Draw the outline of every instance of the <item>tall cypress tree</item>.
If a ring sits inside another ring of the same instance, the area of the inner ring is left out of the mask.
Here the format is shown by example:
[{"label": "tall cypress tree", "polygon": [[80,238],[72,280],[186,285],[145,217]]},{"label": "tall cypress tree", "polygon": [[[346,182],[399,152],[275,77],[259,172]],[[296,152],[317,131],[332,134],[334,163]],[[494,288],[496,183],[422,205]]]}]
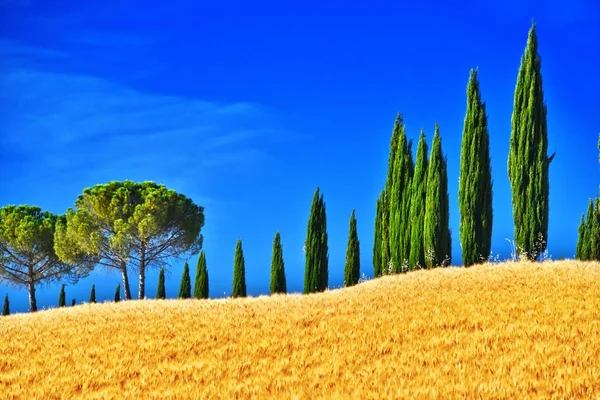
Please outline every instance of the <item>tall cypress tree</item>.
[{"label": "tall cypress tree", "polygon": [[382,192],[377,200],[377,204],[375,214],[375,238],[373,242],[373,275],[375,278],[380,277],[383,270],[383,264],[381,260],[383,259],[381,249],[382,232],[381,232],[383,220],[383,209],[382,200],[384,196]]},{"label": "tall cypress tree", "polygon": [[165,275],[164,268],[161,268],[159,273],[158,284],[156,299],[166,299],[165,280]]},{"label": "tall cypress tree", "polygon": [[578,228],[578,237],[576,247],[576,251],[575,258],[578,260],[582,260],[582,251],[583,243],[585,232],[585,223],[584,216],[582,213],[581,217],[580,224]]},{"label": "tall cypress tree", "polygon": [[467,107],[462,139],[459,186],[460,236],[463,263],[466,267],[479,263],[485,262],[491,250],[491,241],[493,217],[492,204],[492,181],[489,148],[489,137],[485,102],[481,100],[477,70],[471,69],[467,90]]},{"label": "tall cypress tree", "polygon": [[3,308],[2,315],[5,316],[10,315],[10,310],[8,294],[5,295],[5,296]]},{"label": "tall cypress tree", "polygon": [[115,303],[120,301],[121,299],[120,295],[121,287],[120,289],[120,284],[117,284],[115,291],[114,300]]},{"label": "tall cypress tree", "polygon": [[426,263],[427,268],[443,265],[451,265],[451,234],[449,228],[449,207],[447,185],[447,164],[442,152],[442,146],[441,137],[439,131],[439,125],[436,123],[429,164],[428,169],[426,201],[424,223],[424,244]]},{"label": "tall cypress tree", "polygon": [[76,299],[72,299],[71,306],[72,307],[76,305]]},{"label": "tall cypress tree", "polygon": [[242,246],[242,240],[238,238],[236,245],[234,261],[233,288],[232,293],[232,297],[236,298],[239,297],[246,297],[247,295],[245,277],[245,263]]},{"label": "tall cypress tree", "polygon": [[328,287],[328,238],[326,220],[326,212],[324,198],[318,186],[313,197],[307,231],[307,237],[305,243],[305,267],[304,294],[323,291]]},{"label": "tall cypress tree", "polygon": [[187,261],[184,263],[184,267],[180,284],[179,295],[178,293],[178,298],[183,299],[189,299],[191,296],[191,281],[188,262]]},{"label": "tall cypress tree", "polygon": [[360,276],[360,245],[357,232],[357,223],[355,215],[355,210],[352,210],[351,216],[350,218],[349,233],[347,245],[346,257],[344,273],[344,286],[347,287],[355,285],[358,283]]},{"label": "tall cypress tree", "polygon": [[285,274],[284,262],[283,258],[281,240],[279,231],[277,231],[274,238],[273,243],[272,254],[271,271],[270,290],[271,294],[280,293],[287,293],[286,279]]},{"label": "tall cypress tree", "polygon": [[526,49],[522,57],[515,91],[508,163],[508,173],[511,185],[516,248],[530,260],[535,260],[546,249],[547,241],[549,206],[549,180],[548,176],[549,166],[555,154],[547,156],[548,141],[547,136],[547,111],[542,89],[541,60],[539,55],[535,22],[529,30]]},{"label": "tall cypress tree", "polygon": [[424,268],[425,266],[425,255],[423,235],[427,187],[428,161],[427,155],[428,149],[424,130],[421,131],[417,149],[417,155],[411,191],[410,214],[409,220],[411,224],[410,248],[409,261],[409,269],[414,269],[418,266]]},{"label": "tall cypress tree", "polygon": [[92,303],[96,303],[96,296],[95,289],[95,285],[93,284],[91,288],[90,296],[89,301],[90,305]]},{"label": "tall cypress tree", "polygon": [[395,122],[394,132],[393,136],[398,136],[398,147],[394,153],[395,157],[393,168],[390,198],[389,208],[390,212],[389,217],[390,222],[389,227],[390,252],[394,273],[402,272],[403,263],[408,262],[410,250],[410,224],[409,217],[410,205],[412,174],[414,167],[412,163],[411,146],[407,139],[401,114],[400,113]]},{"label": "tall cypress tree", "polygon": [[381,194],[381,248],[381,273],[383,276],[392,272],[390,267],[391,263],[390,236],[390,206],[389,193],[385,188]]},{"label": "tall cypress tree", "polygon": [[65,284],[62,284],[61,287],[59,295],[58,306],[61,307],[65,307],[66,305],[66,301]]},{"label": "tall cypress tree", "polygon": [[594,261],[600,261],[600,197],[597,196],[594,201],[594,203],[591,221],[588,242],[589,240],[589,255],[588,259]]},{"label": "tall cypress tree", "polygon": [[199,299],[209,299],[209,283],[207,267],[206,263],[206,259],[204,250],[202,250],[199,256],[196,272],[194,288],[194,298]]}]

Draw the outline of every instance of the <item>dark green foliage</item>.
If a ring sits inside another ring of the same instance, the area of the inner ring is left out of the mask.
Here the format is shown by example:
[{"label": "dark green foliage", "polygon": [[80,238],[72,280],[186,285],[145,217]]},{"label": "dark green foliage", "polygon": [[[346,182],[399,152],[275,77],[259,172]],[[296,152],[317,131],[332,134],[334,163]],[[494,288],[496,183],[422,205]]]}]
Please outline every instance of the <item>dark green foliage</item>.
[{"label": "dark green foliage", "polygon": [[72,307],[76,305],[76,299],[72,299],[71,306]]},{"label": "dark green foliage", "polygon": [[278,230],[275,235],[273,243],[272,256],[271,271],[270,290],[271,294],[280,293],[287,294],[287,289],[285,272],[280,233]]},{"label": "dark green foliage", "polygon": [[191,281],[188,262],[186,260],[184,267],[180,284],[179,295],[178,293],[178,298],[183,299],[187,299],[191,298]]},{"label": "dark green foliage", "polygon": [[477,71],[472,68],[467,88],[467,107],[462,139],[459,182],[460,239],[462,251],[463,265],[467,267],[476,264],[485,262],[491,250],[491,241],[493,217],[492,202],[492,181],[489,148],[489,136],[485,102],[481,100]]},{"label": "dark green foliage", "polygon": [[209,299],[209,283],[207,267],[206,263],[206,259],[204,250],[202,250],[199,256],[196,272],[194,288],[194,298],[199,299]]},{"label": "dark green foliage", "polygon": [[156,299],[166,299],[165,280],[165,275],[164,268],[161,268],[159,273],[158,284]]},{"label": "dark green foliage", "polygon": [[383,208],[382,201],[384,194],[382,192],[377,200],[376,205],[375,228],[374,236],[373,255],[373,259],[374,277],[376,278],[382,275],[383,266],[382,259],[382,230]]},{"label": "dark green foliage", "polygon": [[96,303],[96,296],[95,289],[95,285],[92,285],[91,290],[89,301],[89,303]]},{"label": "dark green foliage", "polygon": [[511,185],[515,239],[518,254],[524,254],[527,259],[534,260],[546,249],[547,241],[549,206],[549,166],[554,156],[547,157],[548,140],[547,135],[547,111],[542,88],[541,61],[539,54],[535,23],[533,23],[528,35],[527,46],[522,57],[515,91],[508,163],[508,173]]},{"label": "dark green foliage", "polygon": [[389,193],[384,189],[381,195],[381,212],[382,216],[381,221],[381,274],[386,275],[392,273],[391,262],[390,235],[390,202]]},{"label": "dark green foliage", "polygon": [[592,215],[591,220],[589,227],[589,236],[588,240],[589,244],[589,253],[588,260],[596,261],[600,261],[600,197],[596,197],[594,203]]},{"label": "dark green foliage", "polygon": [[65,284],[62,284],[61,287],[59,295],[58,306],[61,307],[65,307],[66,305],[66,301]]},{"label": "dark green foliage", "polygon": [[428,147],[424,131],[422,129],[420,136],[417,149],[417,155],[411,191],[410,214],[409,220],[411,225],[409,267],[409,271],[419,267],[425,268],[425,254],[423,237],[427,187],[428,161],[427,155]]},{"label": "dark green foliage", "polygon": [[238,238],[236,245],[234,261],[234,269],[232,289],[232,297],[234,298],[247,296],[246,284],[245,275],[245,263],[242,246],[242,240]]},{"label": "dark green foliage", "polygon": [[350,219],[349,234],[348,239],[344,275],[344,286],[347,287],[355,285],[358,283],[360,276],[360,245],[357,232],[357,223],[355,215],[355,210],[352,210]]},{"label": "dark green foliage", "polygon": [[318,186],[313,197],[307,231],[307,237],[305,243],[305,267],[304,294],[308,293],[321,292],[327,289],[328,285],[328,240],[326,220],[326,212],[324,200],[324,196],[320,192]]},{"label": "dark green foliage", "polygon": [[442,146],[441,137],[439,131],[439,125],[436,123],[431,153],[428,168],[426,202],[424,222],[424,244],[426,263],[427,268],[439,266],[446,266],[451,264],[451,234],[449,228],[449,204],[447,186],[447,164],[442,152]]},{"label": "dark green foliage", "polygon": [[121,300],[120,293],[120,284],[117,284],[115,291],[114,300],[115,303],[120,301]]},{"label": "dark green foliage", "polygon": [[3,308],[2,315],[5,316],[10,315],[10,308],[8,294],[5,295],[5,296]]},{"label": "dark green foliage", "polygon": [[409,220],[412,178],[414,167],[411,148],[412,142],[407,141],[401,114],[398,114],[395,123],[393,137],[398,136],[398,147],[394,153],[395,157],[393,166],[391,190],[389,200],[389,230],[390,254],[394,273],[405,272],[405,266],[408,262],[410,254],[410,241],[411,225]]}]

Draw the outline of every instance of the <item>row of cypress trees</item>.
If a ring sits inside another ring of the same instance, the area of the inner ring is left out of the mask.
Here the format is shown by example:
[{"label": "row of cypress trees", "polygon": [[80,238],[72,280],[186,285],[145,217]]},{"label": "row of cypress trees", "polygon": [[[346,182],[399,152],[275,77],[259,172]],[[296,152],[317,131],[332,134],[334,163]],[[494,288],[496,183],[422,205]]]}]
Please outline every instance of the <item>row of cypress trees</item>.
[{"label": "row of cypress trees", "polygon": [[[578,238],[576,250],[576,259],[584,261],[590,261],[595,260],[600,261],[600,196],[596,195],[595,199],[590,199],[588,203],[587,215],[582,214],[580,224],[578,230]],[[597,146],[598,151],[600,152],[600,134],[599,134]],[[600,164],[600,153],[598,160]]]}]

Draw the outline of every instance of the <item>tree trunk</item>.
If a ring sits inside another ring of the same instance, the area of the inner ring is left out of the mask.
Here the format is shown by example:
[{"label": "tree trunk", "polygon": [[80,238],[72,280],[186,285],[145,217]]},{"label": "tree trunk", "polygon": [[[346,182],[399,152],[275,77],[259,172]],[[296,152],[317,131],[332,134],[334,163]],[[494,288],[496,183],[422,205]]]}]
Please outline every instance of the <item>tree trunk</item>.
[{"label": "tree trunk", "polygon": [[124,295],[126,300],[131,300],[131,294],[129,282],[126,267],[126,263],[122,261],[121,265],[121,269],[123,282]]},{"label": "tree trunk", "polygon": [[140,251],[139,280],[139,282],[138,299],[141,300],[145,298],[145,243],[142,243]]},{"label": "tree trunk", "polygon": [[30,312],[36,312],[37,310],[37,305],[35,291],[35,286],[33,281],[31,280],[28,285],[29,299]]}]

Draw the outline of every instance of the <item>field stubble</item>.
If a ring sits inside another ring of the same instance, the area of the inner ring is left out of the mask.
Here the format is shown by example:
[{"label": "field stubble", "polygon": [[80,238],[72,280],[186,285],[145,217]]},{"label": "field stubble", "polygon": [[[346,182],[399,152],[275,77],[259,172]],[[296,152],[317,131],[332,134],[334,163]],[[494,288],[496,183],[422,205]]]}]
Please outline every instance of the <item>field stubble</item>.
[{"label": "field stubble", "polygon": [[386,398],[598,398],[600,394],[600,263],[563,262],[490,264],[482,266],[418,271],[364,282],[355,287],[316,294],[216,300],[151,300],[85,305],[0,318],[0,397],[5,399],[94,398],[228,398],[277,398],[286,399],[341,398],[363,399]]}]

